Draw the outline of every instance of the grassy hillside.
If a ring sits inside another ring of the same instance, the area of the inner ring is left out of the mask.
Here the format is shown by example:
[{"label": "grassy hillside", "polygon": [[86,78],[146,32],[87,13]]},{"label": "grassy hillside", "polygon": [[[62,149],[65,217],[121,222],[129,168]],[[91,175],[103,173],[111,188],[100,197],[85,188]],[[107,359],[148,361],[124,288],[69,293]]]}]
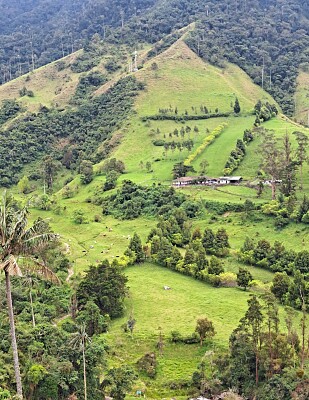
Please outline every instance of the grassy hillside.
[{"label": "grassy hillside", "polygon": [[[123,180],[130,179],[137,183],[149,186],[158,183],[170,186],[172,179],[172,169],[175,163],[183,161],[201,145],[204,139],[221,124],[227,124],[222,132],[192,163],[196,174],[200,174],[200,162],[205,159],[210,163],[206,174],[213,176],[222,176],[225,163],[237,140],[242,138],[244,130],[252,128],[254,122],[253,107],[259,99],[273,103],[271,97],[254,84],[244,72],[234,65],[228,64],[224,70],[205,63],[190,50],[181,39],[166,51],[150,60],[134,75],[145,84],[145,90],[136,94],[134,107],[120,129],[114,133],[112,140],[119,142],[110,156],[122,160],[127,170],[118,180],[118,187]],[[184,396],[188,393],[183,389],[171,393],[170,382],[187,382],[206,351],[216,349],[227,349],[229,336],[246,310],[249,293],[236,288],[215,288],[178,273],[147,263],[125,269],[129,279],[130,296],[126,299],[126,310],[123,318],[113,321],[107,339],[110,346],[109,366],[125,364],[135,365],[137,360],[144,354],[155,350],[160,327],[165,337],[164,354],[160,355],[157,380],[152,381],[141,375],[134,389],[147,386],[147,398],[154,399],[175,395]],[[144,244],[150,231],[157,223],[156,217],[142,217],[132,220],[118,220],[102,214],[102,207],[92,204],[90,200],[96,193],[101,193],[106,178],[100,169],[102,162],[94,166],[95,175],[91,184],[83,185],[78,174],[69,184],[75,191],[73,198],[64,199],[62,185],[70,173],[62,170],[57,178],[54,195],[49,197],[52,203],[51,210],[45,212],[34,207],[31,211],[31,218],[43,217],[48,219],[53,230],[61,235],[64,249],[70,260],[73,274],[83,273],[90,264],[96,264],[103,259],[120,259],[135,231],[139,234]],[[265,238],[273,244],[276,240],[284,243],[287,249],[305,250],[309,236],[309,226],[291,223],[282,230],[275,230],[273,218],[263,215],[229,212],[219,215],[203,208],[201,214],[192,220],[192,227],[219,229],[224,228],[228,232],[232,253],[224,261],[224,270],[236,273],[241,265],[237,260],[236,253],[247,236],[256,240]],[[36,71],[26,82],[24,77],[7,85],[6,89],[0,88],[1,97],[11,88],[13,98],[24,85],[35,94],[34,98],[24,98],[29,110],[36,110],[42,104],[50,106],[56,103],[65,107],[74,93],[80,74],[72,74],[68,68],[58,72],[55,64]],[[202,205],[205,200],[213,200],[224,203],[243,203],[248,199],[259,205],[272,199],[268,188],[259,199],[255,189],[243,185],[216,188],[192,187],[181,190],[191,199]],[[213,321],[217,332],[213,346],[171,344],[168,340],[171,330],[177,330],[184,334],[190,334],[194,331],[197,318],[204,315]],[[259,153],[261,139],[258,135],[247,149],[247,155],[234,175],[241,175],[248,181],[254,180],[260,163]],[[262,125],[280,138],[286,133],[301,129],[298,125],[281,115]],[[172,150],[154,144],[154,141],[181,143],[185,140],[194,142],[192,149]],[[273,273],[249,266],[254,278],[269,285],[273,278]],[[168,109],[167,115],[196,117],[196,120],[156,120],[149,118],[159,114],[159,109]],[[133,338],[123,332],[121,325],[127,321],[132,311],[137,322]],[[119,77],[127,75],[124,68],[109,76],[109,81],[96,91],[96,95],[104,93]],[[210,113],[222,112],[230,115],[204,119],[198,117],[202,115],[201,107],[206,106]],[[42,185],[40,179],[29,196],[17,195],[23,199],[43,194]],[[74,213],[78,210],[83,213],[85,220],[81,225],[74,222]],[[242,110],[237,117],[233,112],[233,106],[237,96]],[[305,193],[309,190],[308,165],[304,167]],[[171,286],[172,291],[163,291],[163,285]],[[58,85],[63,85],[59,94],[54,93]],[[115,193],[117,189],[104,193],[102,197]],[[185,132],[184,137],[178,134],[183,128]],[[104,72],[103,59],[99,67]],[[25,171],[32,171],[30,165]],[[147,171],[147,162],[151,164]]]},{"label": "grassy hillside", "polygon": [[[147,398],[151,399],[174,395],[186,394],[185,389],[172,392],[168,388],[171,383],[184,382],[189,381],[197,366],[197,360],[202,358],[208,350],[212,351],[221,348],[227,348],[230,333],[237,327],[240,317],[246,312],[249,293],[239,289],[231,288],[216,289],[208,285],[183,276],[169,270],[149,264],[144,265],[132,267],[126,270],[129,279],[130,295],[126,302],[126,315],[122,318],[114,321],[107,337],[113,355],[109,361],[113,366],[124,362],[134,365],[145,353],[155,351],[160,329],[164,336],[164,347],[162,356],[158,355],[158,371],[155,381],[143,376],[143,382],[138,382],[134,388],[144,388]],[[205,316],[212,320],[217,332],[213,344],[205,343],[202,347],[196,344],[186,345],[169,343],[170,331],[178,331],[183,335],[187,335],[195,331],[196,319]],[[133,338],[123,332],[121,325],[126,322],[133,311],[136,322]],[[284,312],[280,307],[280,313],[282,328],[284,325]],[[206,369],[210,369],[210,355],[206,359]],[[167,291],[163,289],[163,285],[169,285],[172,290]]]},{"label": "grassy hillside", "polygon": [[[57,61],[35,70],[35,71],[0,86],[0,101],[6,99],[16,99],[22,103],[29,111],[37,112],[41,104],[48,107],[57,105],[61,107],[65,106],[73,95],[77,86],[78,80],[80,74],[74,73],[68,68],[69,64],[73,62],[79,54],[79,51],[62,59],[66,66],[67,67],[59,71],[57,66],[60,61]],[[21,97],[19,92],[24,86],[29,90],[33,91],[34,97],[25,96]]]},{"label": "grassy hillside", "polygon": [[[139,181],[165,181],[171,179],[171,172],[173,164],[185,159],[188,155],[187,151],[163,154],[164,147],[153,146],[153,141],[158,139],[177,140],[174,136],[170,139],[169,133],[188,125],[191,129],[190,138],[194,139],[194,148],[199,146],[206,134],[206,130],[211,131],[223,122],[227,122],[229,126],[215,143],[210,146],[199,158],[209,158],[210,164],[209,174],[218,175],[222,173],[227,156],[235,144],[237,138],[242,136],[244,129],[253,127],[254,116],[249,116],[258,99],[274,102],[270,96],[259,87],[253,84],[249,77],[240,69],[234,65],[230,64],[224,69],[220,69],[205,63],[190,50],[183,41],[179,40],[167,50],[147,63],[136,75],[139,80],[145,82],[147,89],[137,99],[135,107],[136,115],[131,118],[121,132],[123,138],[121,144],[113,155],[125,161],[128,172]],[[200,106],[206,106],[207,110],[232,113],[236,96],[239,100],[241,107],[241,116],[236,118],[214,118],[207,120],[188,121],[184,123],[172,121],[154,121],[142,122],[141,118],[158,114],[159,109],[170,108],[177,111],[179,115],[186,113],[193,116],[201,114]],[[139,169],[140,161],[154,163],[151,177]],[[198,129],[198,134],[193,133],[195,125]],[[199,160],[193,165],[198,169]],[[158,68],[153,67],[154,62]]]},{"label": "grassy hillside", "polygon": [[302,123],[307,126],[309,126],[308,118],[309,106],[309,71],[300,70],[297,80],[297,84],[295,96],[295,116],[296,120]]}]

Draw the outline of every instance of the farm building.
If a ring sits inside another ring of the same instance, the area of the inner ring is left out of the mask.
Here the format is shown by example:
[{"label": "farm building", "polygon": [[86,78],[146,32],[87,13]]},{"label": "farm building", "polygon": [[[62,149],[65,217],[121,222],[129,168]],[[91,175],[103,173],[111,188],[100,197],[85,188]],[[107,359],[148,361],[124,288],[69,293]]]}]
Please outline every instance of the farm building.
[{"label": "farm building", "polygon": [[190,176],[192,177],[180,177],[173,181],[173,186],[180,187],[191,185],[205,185],[207,186],[220,185],[239,184],[242,180],[242,176],[228,177],[213,178],[204,176],[194,177]]},{"label": "farm building", "polygon": [[222,184],[238,184],[242,181],[242,177],[240,176],[230,176],[232,177],[226,176],[228,177],[220,177],[219,179],[219,183]]}]

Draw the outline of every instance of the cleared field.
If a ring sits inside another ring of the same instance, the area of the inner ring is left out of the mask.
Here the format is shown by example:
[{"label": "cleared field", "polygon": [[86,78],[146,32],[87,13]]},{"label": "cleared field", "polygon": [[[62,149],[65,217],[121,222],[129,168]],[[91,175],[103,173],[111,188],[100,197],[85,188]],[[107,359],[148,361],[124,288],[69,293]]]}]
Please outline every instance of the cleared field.
[{"label": "cleared field", "polygon": [[[139,95],[136,101],[135,108],[136,115],[133,115],[119,133],[122,137],[121,143],[114,153],[116,157],[125,161],[130,177],[140,181],[170,181],[172,177],[171,172],[174,164],[185,159],[189,155],[186,150],[179,152],[179,150],[164,152],[164,146],[153,146],[153,140],[181,141],[181,139],[169,134],[184,127],[190,127],[192,132],[183,139],[191,139],[195,142],[192,151],[199,146],[205,136],[223,122],[228,122],[229,126],[198,158],[193,164],[198,174],[200,169],[199,164],[204,157],[211,163],[206,173],[216,176],[222,175],[222,171],[230,151],[234,148],[237,139],[242,137],[244,130],[252,127],[255,118],[251,115],[253,107],[259,98],[273,102],[270,96],[259,87],[253,84],[249,77],[239,68],[230,64],[224,69],[220,69],[205,63],[188,48],[183,41],[179,40],[166,51],[146,64],[144,68],[136,73],[137,78],[146,83],[146,90]],[[209,111],[232,112],[236,96],[240,100],[241,112],[240,117],[218,118],[213,118],[209,120],[185,121],[184,123],[172,121],[154,121],[142,122],[141,117],[154,115],[159,113],[159,109],[171,109],[174,114],[176,107],[178,115],[186,113],[193,116],[201,114],[200,106],[206,106]],[[140,167],[141,160],[144,164],[148,161],[152,163],[152,172],[147,174]],[[151,66],[154,61],[159,69],[154,70]],[[198,128],[198,133],[194,132],[194,127]]]},{"label": "cleared field", "polygon": [[[157,344],[160,329],[164,336],[164,347],[162,356],[158,355],[158,373],[155,380],[144,378],[135,386],[145,388],[147,397],[151,399],[162,398],[169,395],[182,395],[181,391],[172,394],[167,388],[169,382],[188,381],[196,369],[198,361],[203,357],[206,351],[227,348],[230,334],[237,327],[239,320],[244,314],[247,308],[247,300],[250,293],[236,288],[224,288],[216,289],[208,285],[177,273],[151,264],[126,268],[126,273],[129,279],[130,295],[126,302],[126,312],[124,317],[113,322],[107,338],[113,355],[109,361],[113,366],[124,362],[134,366],[138,359],[148,352],[156,351],[156,342]],[[169,343],[170,332],[176,330],[185,335],[192,333],[195,329],[197,318],[205,316],[212,320],[217,333],[213,343],[207,343],[203,346],[195,345],[179,345]],[[133,338],[123,332],[121,325],[126,322],[132,312],[136,321]],[[280,308],[282,327],[284,326],[284,314],[282,308]],[[172,289],[168,291],[163,289],[163,285],[169,285]],[[208,369],[210,360],[209,356],[206,359]]]},{"label": "cleared field", "polygon": [[301,122],[307,126],[309,126],[308,114],[309,112],[309,71],[300,70],[297,80],[297,84],[295,96],[295,117],[297,121]]}]

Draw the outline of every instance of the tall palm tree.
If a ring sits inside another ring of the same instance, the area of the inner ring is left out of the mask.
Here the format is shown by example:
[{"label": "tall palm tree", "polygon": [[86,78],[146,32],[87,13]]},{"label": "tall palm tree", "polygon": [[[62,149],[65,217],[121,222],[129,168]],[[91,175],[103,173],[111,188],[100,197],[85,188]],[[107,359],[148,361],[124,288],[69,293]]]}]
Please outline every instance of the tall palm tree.
[{"label": "tall palm tree", "polygon": [[32,326],[35,327],[36,325],[34,310],[33,301],[32,291],[34,287],[34,286],[37,282],[38,281],[34,275],[29,273],[30,272],[26,272],[24,275],[22,283],[23,286],[28,288],[30,304],[32,321]]},{"label": "tall palm tree", "polygon": [[7,304],[10,326],[10,332],[17,392],[17,397],[23,400],[23,395],[17,344],[11,289],[10,276],[22,276],[22,271],[18,264],[19,256],[32,261],[32,270],[42,276],[55,282],[59,281],[55,274],[43,264],[39,262],[38,253],[51,241],[55,240],[59,235],[44,231],[46,228],[44,221],[37,221],[30,227],[28,227],[28,212],[27,207],[18,207],[12,196],[4,192],[0,204],[0,271],[4,271],[5,276]]},{"label": "tall palm tree", "polygon": [[79,331],[75,333],[71,341],[71,343],[74,348],[79,347],[82,352],[83,362],[83,367],[84,387],[84,400],[87,400],[87,389],[86,368],[86,359],[85,354],[86,344],[91,342],[91,339],[87,333],[86,330],[85,324],[83,324],[79,327]]}]

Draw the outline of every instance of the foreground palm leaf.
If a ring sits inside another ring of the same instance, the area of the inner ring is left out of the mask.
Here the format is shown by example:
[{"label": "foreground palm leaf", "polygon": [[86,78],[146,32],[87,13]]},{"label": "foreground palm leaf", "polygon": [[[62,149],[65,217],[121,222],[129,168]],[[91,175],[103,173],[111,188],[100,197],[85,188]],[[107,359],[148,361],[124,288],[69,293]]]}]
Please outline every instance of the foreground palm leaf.
[{"label": "foreground palm leaf", "polygon": [[6,283],[6,293],[9,319],[10,323],[10,332],[12,345],[17,394],[18,399],[23,399],[23,395],[17,346],[14,317],[11,290],[10,276],[22,276],[22,271],[18,264],[18,258],[21,257],[28,260],[27,270],[55,283],[59,283],[59,279],[44,263],[40,262],[37,256],[51,241],[57,240],[58,235],[50,232],[46,232],[46,224],[42,221],[36,221],[32,226],[28,228],[28,211],[26,207],[19,208],[12,197],[5,192],[1,198],[0,209],[0,271],[4,271]]}]

